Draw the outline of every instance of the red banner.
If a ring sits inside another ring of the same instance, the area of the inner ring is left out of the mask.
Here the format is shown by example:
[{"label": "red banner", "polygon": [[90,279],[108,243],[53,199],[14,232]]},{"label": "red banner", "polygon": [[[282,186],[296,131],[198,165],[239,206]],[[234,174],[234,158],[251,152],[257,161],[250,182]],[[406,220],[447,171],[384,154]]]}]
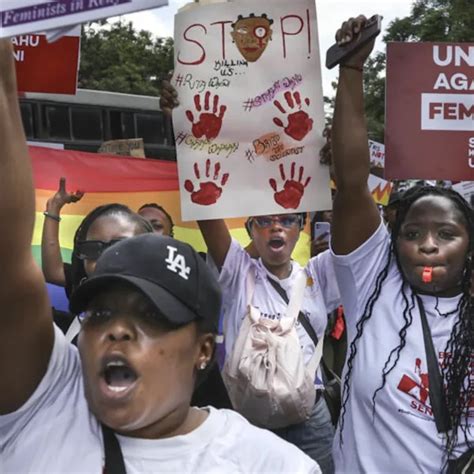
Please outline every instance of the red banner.
[{"label": "red banner", "polygon": [[12,38],[14,49],[18,87],[19,92],[38,92],[42,93],[75,94],[76,90],[80,44],[80,36],[65,36],[52,43],[48,43],[45,35],[32,34]]},{"label": "red banner", "polygon": [[385,135],[386,155],[385,176],[390,179],[443,179],[459,181],[474,181],[474,43],[389,43],[387,50],[386,128]]}]

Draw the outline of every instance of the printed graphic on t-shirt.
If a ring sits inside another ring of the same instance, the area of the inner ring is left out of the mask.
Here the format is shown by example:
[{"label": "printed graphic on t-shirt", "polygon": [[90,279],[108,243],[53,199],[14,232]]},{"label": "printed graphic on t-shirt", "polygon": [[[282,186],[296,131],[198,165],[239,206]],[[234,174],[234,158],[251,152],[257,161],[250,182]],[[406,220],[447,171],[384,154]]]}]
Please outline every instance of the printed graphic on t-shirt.
[{"label": "printed graphic on t-shirt", "polygon": [[[410,414],[428,420],[434,420],[433,412],[430,399],[429,382],[428,370],[425,366],[420,358],[415,358],[414,375],[403,374],[397,387],[397,389],[407,395],[407,407],[408,411],[401,409],[398,411],[405,414]],[[440,367],[444,368],[451,355],[445,352],[439,352],[439,359]],[[470,418],[474,417],[474,399],[470,399],[468,417]],[[471,369],[469,377],[470,386],[472,386],[474,379],[474,360],[471,364]]]},{"label": "printed graphic on t-shirt", "polygon": [[399,383],[397,389],[408,395],[411,399],[407,399],[410,409],[418,414],[424,415],[428,419],[432,419],[433,414],[429,399],[429,379],[427,371],[423,371],[422,366],[423,365],[421,359],[417,358],[415,362],[415,366],[414,370],[415,376],[404,374]]}]

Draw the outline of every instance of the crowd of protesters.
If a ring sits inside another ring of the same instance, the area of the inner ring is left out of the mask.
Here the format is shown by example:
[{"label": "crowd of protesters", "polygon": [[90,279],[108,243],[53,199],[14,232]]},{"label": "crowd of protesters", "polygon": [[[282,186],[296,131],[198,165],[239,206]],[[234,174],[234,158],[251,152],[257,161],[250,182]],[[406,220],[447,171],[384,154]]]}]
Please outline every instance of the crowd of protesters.
[{"label": "crowd of protesters", "polygon": [[[81,200],[83,192],[67,192],[65,178],[60,179],[58,192],[47,201],[42,240],[42,271],[30,252],[35,206],[31,169],[19,110],[10,41],[0,39],[0,217],[6,224],[0,238],[0,262],[4,278],[0,293],[2,340],[0,347],[0,473],[104,472],[109,473],[177,472],[388,473],[473,472],[474,417],[473,372],[474,339],[471,288],[474,221],[471,205],[450,188],[418,185],[405,192],[394,192],[382,215],[368,188],[369,154],[363,92],[363,69],[374,43],[370,42],[341,64],[329,152],[337,186],[332,210],[316,213],[312,221],[327,222],[331,232],[312,240],[310,261],[304,268],[290,258],[308,216],[301,214],[250,216],[245,224],[252,244],[244,249],[231,236],[224,220],[198,221],[209,254],[200,256],[188,245],[173,239],[173,217],[157,203],[145,203],[136,211],[116,202],[96,208],[85,217],[75,234],[71,265],[63,262],[58,241],[62,207]],[[70,300],[70,314],[60,314],[50,308],[45,281],[64,287]],[[361,16],[344,23],[335,38],[343,45],[355,40],[367,20]],[[162,108],[171,114],[180,97],[168,82],[162,91]],[[219,321],[223,321],[225,361],[216,365],[216,344]],[[413,400],[424,402],[413,411]]]}]

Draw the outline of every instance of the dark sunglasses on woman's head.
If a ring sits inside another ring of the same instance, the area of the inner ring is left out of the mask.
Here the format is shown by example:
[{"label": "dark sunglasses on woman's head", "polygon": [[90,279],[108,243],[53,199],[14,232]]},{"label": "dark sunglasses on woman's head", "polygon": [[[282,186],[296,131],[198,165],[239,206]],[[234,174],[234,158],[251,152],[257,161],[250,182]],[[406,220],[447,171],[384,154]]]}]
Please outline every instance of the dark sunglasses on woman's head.
[{"label": "dark sunglasses on woman's head", "polygon": [[284,228],[289,228],[297,224],[300,225],[301,221],[301,217],[296,214],[286,214],[288,215],[272,216],[263,216],[255,217],[252,219],[258,226],[262,228],[266,228],[271,227],[274,221],[278,221]]},{"label": "dark sunglasses on woman's head", "polygon": [[119,242],[124,239],[117,239],[106,242],[98,240],[87,240],[78,242],[76,246],[75,253],[78,258],[82,260],[97,260],[100,256],[106,249]]}]

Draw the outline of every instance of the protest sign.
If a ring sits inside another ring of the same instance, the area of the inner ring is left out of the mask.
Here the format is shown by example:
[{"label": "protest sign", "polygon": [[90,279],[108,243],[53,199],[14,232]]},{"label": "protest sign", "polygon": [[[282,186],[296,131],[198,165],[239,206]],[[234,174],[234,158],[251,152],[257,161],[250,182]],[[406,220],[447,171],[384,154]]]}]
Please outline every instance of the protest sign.
[{"label": "protest sign", "polygon": [[474,179],[474,43],[388,43],[387,55],[386,131],[385,136],[386,155],[385,176],[391,179],[445,179],[459,181],[470,181]]},{"label": "protest sign", "polygon": [[384,144],[379,143],[369,139],[370,162],[371,167],[380,168],[384,168],[385,164],[385,148]]},{"label": "protest sign", "polygon": [[124,139],[108,141],[103,143],[99,148],[98,153],[108,153],[122,156],[126,156],[140,158],[145,158],[144,143],[142,138],[138,138],[136,139]]},{"label": "protest sign", "polygon": [[0,5],[0,37],[10,37],[54,29],[63,28],[69,25],[75,25],[100,19],[168,5],[168,0],[59,0],[55,1],[39,0],[1,0]]},{"label": "protest sign", "polygon": [[19,92],[31,92],[65,94],[75,94],[76,90],[80,47],[80,26],[53,43],[48,43],[46,35],[23,35],[12,38],[14,53],[17,79]]},{"label": "protest sign", "polygon": [[368,186],[371,193],[376,203],[386,206],[388,204],[389,200],[393,187],[392,183],[378,177],[373,174],[370,174],[368,180]]},{"label": "protest sign", "polygon": [[173,113],[177,150],[183,219],[203,219],[314,210],[331,208],[328,168],[319,163],[318,154],[324,143],[322,136],[324,117],[315,5],[311,0],[269,2],[238,2],[196,7],[177,14],[175,24],[175,73],[171,83],[177,88],[181,105]]},{"label": "protest sign", "polygon": [[465,200],[469,203],[470,203],[471,207],[474,206],[474,182],[472,181],[468,181],[464,182],[461,182],[456,184],[452,186],[452,189],[456,191],[463,196]]}]

